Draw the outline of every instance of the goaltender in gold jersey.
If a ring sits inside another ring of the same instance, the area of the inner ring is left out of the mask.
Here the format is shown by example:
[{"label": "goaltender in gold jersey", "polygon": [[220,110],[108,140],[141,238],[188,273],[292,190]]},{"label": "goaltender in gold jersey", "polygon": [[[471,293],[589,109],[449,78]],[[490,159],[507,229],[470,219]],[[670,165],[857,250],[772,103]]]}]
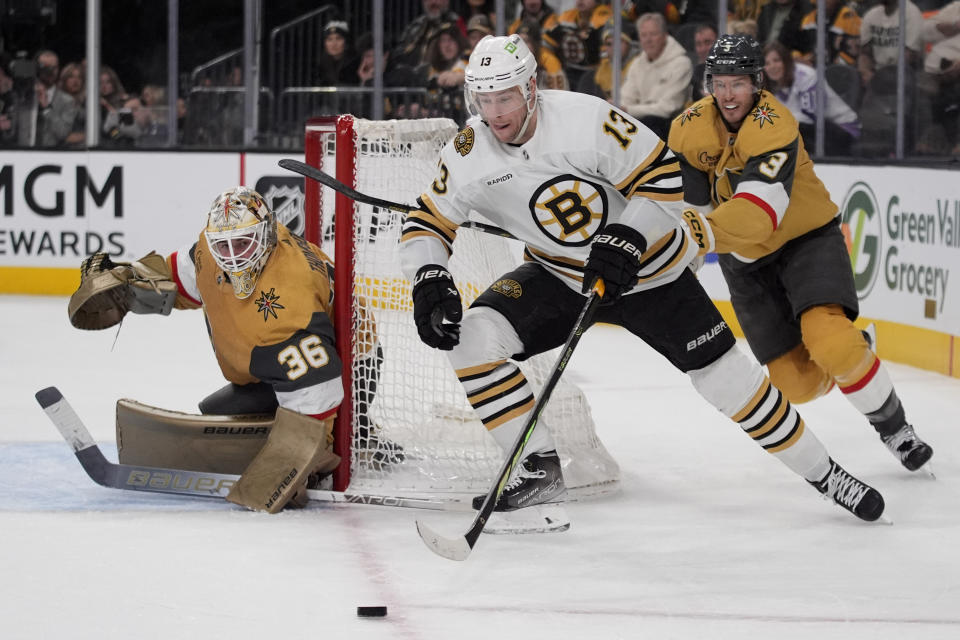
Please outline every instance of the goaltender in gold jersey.
[{"label": "goaltender in gold jersey", "polygon": [[[81,285],[70,301],[69,314],[74,327],[98,330],[119,323],[127,312],[169,314],[172,309],[202,309],[216,358],[228,385],[203,399],[199,407],[204,415],[276,414],[268,436],[226,498],[249,508],[273,512],[305,501],[308,476],[332,472],[340,460],[332,451],[332,422],[343,399],[341,364],[336,348],[332,318],[333,270],[332,262],[320,249],[280,225],[260,194],[243,186],[220,193],[207,214],[207,224],[197,240],[164,258],[154,252],[133,263],[115,263],[101,252],[83,261]],[[398,446],[390,450],[393,462],[403,458]],[[197,424],[204,425],[204,416],[194,416]],[[177,468],[176,457],[168,465]]]}]

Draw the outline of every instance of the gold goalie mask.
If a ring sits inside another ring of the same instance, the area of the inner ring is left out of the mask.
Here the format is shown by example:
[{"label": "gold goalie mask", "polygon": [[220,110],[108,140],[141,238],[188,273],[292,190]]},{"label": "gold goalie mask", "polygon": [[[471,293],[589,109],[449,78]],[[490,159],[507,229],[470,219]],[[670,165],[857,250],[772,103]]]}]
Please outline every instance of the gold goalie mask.
[{"label": "gold goalie mask", "polygon": [[205,235],[210,252],[218,267],[227,273],[237,298],[244,299],[251,295],[258,279],[277,241],[277,225],[275,217],[260,194],[247,187],[240,186],[222,193],[214,202],[209,211]]}]

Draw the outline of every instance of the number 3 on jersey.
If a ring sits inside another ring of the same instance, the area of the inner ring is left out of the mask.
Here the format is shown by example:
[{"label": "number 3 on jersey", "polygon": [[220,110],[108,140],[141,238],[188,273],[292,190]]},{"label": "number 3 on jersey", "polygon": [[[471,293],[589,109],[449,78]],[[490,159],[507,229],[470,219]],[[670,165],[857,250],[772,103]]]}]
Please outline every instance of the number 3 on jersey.
[{"label": "number 3 on jersey", "polygon": [[300,378],[311,368],[319,369],[329,363],[329,356],[319,337],[315,335],[310,335],[300,340],[299,345],[289,345],[280,352],[277,357],[280,364],[287,366],[287,376],[291,381]]}]

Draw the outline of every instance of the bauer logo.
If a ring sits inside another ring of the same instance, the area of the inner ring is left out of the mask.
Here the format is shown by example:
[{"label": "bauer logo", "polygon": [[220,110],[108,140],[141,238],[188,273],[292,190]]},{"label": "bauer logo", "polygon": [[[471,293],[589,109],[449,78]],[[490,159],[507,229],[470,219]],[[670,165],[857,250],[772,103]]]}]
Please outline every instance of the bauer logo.
[{"label": "bauer logo", "polygon": [[882,252],[882,217],[877,198],[869,186],[863,182],[857,182],[848,191],[841,206],[842,222],[852,266],[858,298],[862,300],[868,296],[878,277]]}]

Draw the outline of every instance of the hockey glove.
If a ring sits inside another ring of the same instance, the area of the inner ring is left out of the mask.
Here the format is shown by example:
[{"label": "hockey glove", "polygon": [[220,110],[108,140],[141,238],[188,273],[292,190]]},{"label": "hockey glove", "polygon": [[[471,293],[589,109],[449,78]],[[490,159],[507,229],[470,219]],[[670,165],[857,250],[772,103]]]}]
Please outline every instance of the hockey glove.
[{"label": "hockey glove", "polygon": [[420,338],[428,346],[444,350],[450,350],[459,343],[460,323],[462,316],[462,305],[460,295],[448,270],[440,265],[432,264],[421,267],[416,274],[413,285],[414,317]]},{"label": "hockey glove", "polygon": [[640,233],[631,227],[620,224],[611,224],[606,226],[601,234],[597,235],[592,244],[590,253],[584,268],[583,293],[588,293],[597,277],[602,278],[605,284],[604,301],[609,302],[617,299],[636,284],[642,255],[646,248],[646,241]]},{"label": "hockey glove", "polygon": [[702,256],[714,250],[715,240],[711,226],[705,215],[694,209],[690,208],[683,210],[682,215],[683,220],[688,226],[690,235],[699,247],[698,256]]}]

